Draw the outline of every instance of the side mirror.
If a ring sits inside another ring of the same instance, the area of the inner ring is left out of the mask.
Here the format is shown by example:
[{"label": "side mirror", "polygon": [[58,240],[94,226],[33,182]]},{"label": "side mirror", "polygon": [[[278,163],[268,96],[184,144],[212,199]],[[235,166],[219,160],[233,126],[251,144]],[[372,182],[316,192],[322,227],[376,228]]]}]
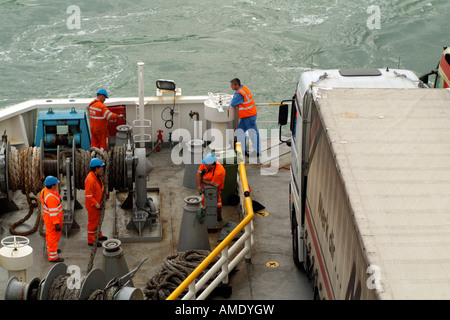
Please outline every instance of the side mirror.
[{"label": "side mirror", "polygon": [[419,81],[420,79],[423,83],[428,84],[429,80],[429,77],[433,75],[437,75],[437,70],[434,70],[430,72],[419,77]]},{"label": "side mirror", "polygon": [[290,107],[286,104],[281,104],[279,107],[278,124],[281,126],[286,125],[288,121],[288,114],[289,110],[288,107]]}]

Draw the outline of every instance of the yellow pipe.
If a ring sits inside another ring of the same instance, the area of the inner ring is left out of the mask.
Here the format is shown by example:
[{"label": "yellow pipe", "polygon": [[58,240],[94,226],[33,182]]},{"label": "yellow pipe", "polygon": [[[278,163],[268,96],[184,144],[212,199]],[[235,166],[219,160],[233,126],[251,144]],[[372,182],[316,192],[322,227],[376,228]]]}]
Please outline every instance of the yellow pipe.
[{"label": "yellow pipe", "polygon": [[247,192],[248,196],[245,197],[244,202],[247,211],[247,215],[229,235],[208,255],[205,259],[169,296],[166,300],[174,300],[187,288],[214,259],[237,235],[254,217],[252,202],[250,197],[249,197],[249,189],[247,177],[245,169],[245,165],[242,156],[242,152],[241,145],[238,141],[236,144],[236,149],[238,156],[239,164],[238,162],[240,176],[243,188],[244,194]]},{"label": "yellow pipe", "polygon": [[282,104],[280,103],[256,103],[257,106],[279,106]]}]

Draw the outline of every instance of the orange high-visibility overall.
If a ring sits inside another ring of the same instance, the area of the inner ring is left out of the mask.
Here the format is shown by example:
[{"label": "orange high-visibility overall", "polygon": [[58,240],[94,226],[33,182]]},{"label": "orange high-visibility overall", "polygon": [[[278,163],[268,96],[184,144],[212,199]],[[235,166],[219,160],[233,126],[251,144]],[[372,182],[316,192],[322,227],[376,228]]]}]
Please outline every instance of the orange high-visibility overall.
[{"label": "orange high-visibility overall", "polygon": [[57,190],[53,191],[45,187],[41,192],[40,196],[44,223],[46,228],[46,233],[45,237],[47,245],[47,250],[48,260],[51,261],[58,259],[58,244],[61,235],[61,231],[56,231],[55,225],[59,224],[62,231],[63,225],[63,211],[61,198]]},{"label": "orange high-visibility overall", "polygon": [[99,100],[96,99],[89,104],[90,127],[91,135],[91,147],[102,148],[106,151],[108,146],[109,133],[108,130],[108,121],[117,118],[117,114],[112,112]]},{"label": "orange high-visibility overall", "polygon": [[[94,244],[98,225],[102,209],[98,209],[94,206],[98,203],[102,205],[103,192],[104,186],[103,182],[100,176],[96,176],[92,170],[88,175],[85,180],[85,205],[87,210],[88,216],[87,235],[89,244]],[[100,230],[99,238],[103,237],[103,236]]]},{"label": "orange high-visibility overall", "polygon": [[252,95],[249,89],[244,85],[239,90],[238,88],[237,93],[241,94],[244,100],[244,102],[238,105],[238,115],[240,119],[245,118],[247,118],[253,116],[257,114],[257,108],[255,103],[252,97]]},{"label": "orange high-visibility overall", "polygon": [[[212,185],[218,188],[218,201],[217,206],[218,208],[222,207],[222,200],[220,195],[224,187],[225,178],[226,174],[226,171],[222,165],[218,162],[216,162],[216,166],[215,169],[207,170],[206,165],[202,164],[199,166],[198,173],[202,173],[203,170],[207,171],[206,172],[203,177],[204,179],[209,180],[211,181]],[[204,206],[204,195],[202,198],[202,206]],[[202,188],[204,184],[205,183],[202,183]]]}]

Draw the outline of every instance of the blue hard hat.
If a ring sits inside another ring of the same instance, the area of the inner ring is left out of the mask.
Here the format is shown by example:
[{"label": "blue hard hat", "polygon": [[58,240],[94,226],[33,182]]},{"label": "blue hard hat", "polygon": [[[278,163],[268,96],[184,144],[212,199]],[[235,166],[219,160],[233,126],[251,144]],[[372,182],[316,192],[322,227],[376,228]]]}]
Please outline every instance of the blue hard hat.
[{"label": "blue hard hat", "polygon": [[102,167],[106,165],[101,161],[101,160],[97,158],[93,158],[90,162],[90,166],[91,168],[98,167]]},{"label": "blue hard hat", "polygon": [[106,90],[104,89],[100,89],[99,91],[98,89],[97,95],[99,94],[103,95],[107,98],[109,98]]},{"label": "blue hard hat", "polygon": [[215,164],[217,161],[217,157],[213,154],[211,153],[207,155],[202,161],[203,164],[208,165]]},{"label": "blue hard hat", "polygon": [[56,177],[52,176],[47,176],[44,182],[46,187],[47,185],[48,187],[56,184],[59,184],[60,182]]}]

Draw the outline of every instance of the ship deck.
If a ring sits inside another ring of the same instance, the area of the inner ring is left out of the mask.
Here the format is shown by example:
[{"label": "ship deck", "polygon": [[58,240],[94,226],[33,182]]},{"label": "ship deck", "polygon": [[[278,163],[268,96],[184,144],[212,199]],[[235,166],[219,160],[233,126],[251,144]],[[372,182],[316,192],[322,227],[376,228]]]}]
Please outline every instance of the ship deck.
[{"label": "ship deck", "polygon": [[[313,295],[311,286],[304,273],[296,268],[292,260],[290,223],[288,212],[289,164],[291,155],[285,154],[280,159],[278,173],[271,175],[261,175],[260,171],[264,164],[246,166],[249,184],[252,190],[251,197],[264,206],[264,214],[256,214],[254,220],[254,245],[251,252],[251,262],[241,261],[229,276],[230,296],[210,295],[210,299],[249,300],[271,300],[312,299]],[[160,152],[152,152],[148,157],[154,167],[147,181],[147,188],[159,188],[159,198],[160,224],[162,232],[161,241],[122,241],[121,247],[130,270],[134,269],[143,258],[147,258],[133,278],[134,287],[144,290],[149,279],[159,271],[164,258],[177,251],[178,241],[185,202],[184,198],[191,195],[197,195],[195,190],[183,188],[184,165],[174,165],[170,159],[170,148],[162,148]],[[82,275],[86,275],[92,250],[87,244],[87,211],[83,208],[75,211],[75,220],[80,226],[79,230],[71,230],[67,238],[62,234],[59,246],[65,264],[79,266]],[[33,249],[34,265],[27,269],[27,280],[37,277],[43,280],[54,264],[47,261],[44,238],[38,231],[27,236]],[[28,214],[29,206],[21,190],[13,193],[13,200],[20,210],[2,214],[2,239],[10,235],[9,226]],[[102,233],[109,238],[114,238],[116,204],[119,199],[123,199],[123,195],[113,191],[109,196],[102,225]],[[224,205],[222,227],[228,222],[239,222],[242,218],[237,206]],[[8,279],[8,272],[0,268],[0,299],[4,299],[5,290]],[[103,256],[103,248],[99,247],[96,252],[92,268],[102,268]],[[24,224],[15,229],[20,232],[31,229],[34,225],[37,214],[33,214]],[[213,232],[208,232],[211,249],[215,248],[219,242],[220,230]],[[78,201],[84,208],[84,194],[81,189],[77,194]]]}]

